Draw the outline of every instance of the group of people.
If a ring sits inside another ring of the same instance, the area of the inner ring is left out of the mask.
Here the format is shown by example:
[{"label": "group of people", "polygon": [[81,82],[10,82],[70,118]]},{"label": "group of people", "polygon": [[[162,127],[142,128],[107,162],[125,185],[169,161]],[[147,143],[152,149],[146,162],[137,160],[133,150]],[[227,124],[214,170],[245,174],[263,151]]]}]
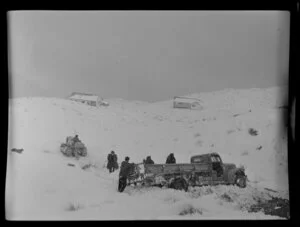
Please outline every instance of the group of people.
[{"label": "group of people", "polygon": [[[110,151],[112,152],[109,155],[108,153],[107,162],[107,168],[109,171],[111,173],[118,169],[117,155],[116,155],[114,151]],[[176,160],[174,156],[174,153],[170,153],[166,160],[166,164],[175,164],[176,162]],[[143,164],[155,164],[153,160],[152,161],[151,156],[147,156],[146,159],[143,160]]]},{"label": "group of people", "polygon": [[[124,161],[121,163],[119,175],[119,182],[118,191],[120,192],[124,191],[125,188],[127,184],[127,180],[131,172],[133,171],[134,167],[134,163],[129,163],[130,158],[127,156],[126,156]],[[110,173],[111,173],[118,169],[118,167],[117,156],[114,151],[111,151],[107,158],[108,162],[107,163],[107,168],[108,168]],[[172,154],[169,154],[166,160],[166,164],[175,164],[176,162],[176,160],[174,156],[174,153],[170,153]],[[151,156],[147,156],[146,159],[143,160],[143,164],[154,164],[154,162],[151,158]]]},{"label": "group of people", "polygon": [[[176,160],[174,156],[174,153],[170,153],[166,160],[166,164],[175,164],[176,162]],[[152,161],[151,156],[147,156],[146,159],[143,160],[143,164],[155,164],[153,160]]]},{"label": "group of people", "polygon": [[154,162],[151,158],[151,156],[147,156],[146,159],[143,160],[143,164],[154,164]]},{"label": "group of people", "polygon": [[[126,156],[124,161],[121,163],[119,175],[119,185],[118,189],[121,193],[125,188],[127,184],[127,180],[129,176],[134,170],[135,164],[133,163],[129,163],[130,157]],[[107,168],[110,174],[119,168],[118,162],[118,158],[115,152],[113,150],[108,154],[107,159]],[[167,158],[166,160],[166,164],[172,164],[176,163],[176,160],[173,153],[170,153]],[[147,156],[146,159],[143,160],[143,164],[155,164],[153,160],[152,161],[151,156]],[[72,138],[73,143],[80,142],[81,142],[77,134],[76,136]]]}]

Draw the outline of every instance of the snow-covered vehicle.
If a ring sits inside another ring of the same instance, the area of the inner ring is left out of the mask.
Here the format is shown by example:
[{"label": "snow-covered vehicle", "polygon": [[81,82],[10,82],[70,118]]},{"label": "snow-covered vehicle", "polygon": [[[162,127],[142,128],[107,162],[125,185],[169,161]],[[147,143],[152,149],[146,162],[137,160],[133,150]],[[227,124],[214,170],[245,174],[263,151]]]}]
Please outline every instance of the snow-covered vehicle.
[{"label": "snow-covered vehicle", "polygon": [[81,156],[83,157],[87,156],[87,149],[85,145],[80,141],[76,141],[76,143],[73,139],[75,138],[70,136],[66,138],[66,143],[62,143],[60,147],[60,150],[65,156],[70,157],[77,157],[77,158]]},{"label": "snow-covered vehicle", "polygon": [[231,164],[223,163],[221,157],[216,153],[211,153],[207,154],[199,155],[191,157],[191,163],[173,164],[139,164],[139,168],[135,169],[140,173],[135,175],[135,179],[130,179],[129,184],[134,184],[141,183],[141,185],[150,186],[155,186],[172,188],[187,191],[189,186],[202,186],[207,185],[228,184],[237,185],[238,187],[245,188],[246,186],[247,177],[243,168],[237,168],[235,164]]}]

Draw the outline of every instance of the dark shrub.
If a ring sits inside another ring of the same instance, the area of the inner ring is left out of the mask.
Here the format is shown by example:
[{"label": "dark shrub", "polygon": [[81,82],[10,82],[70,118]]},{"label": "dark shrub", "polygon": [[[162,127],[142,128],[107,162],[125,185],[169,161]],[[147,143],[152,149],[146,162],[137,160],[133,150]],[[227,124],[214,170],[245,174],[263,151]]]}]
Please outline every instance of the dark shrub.
[{"label": "dark shrub", "polygon": [[258,131],[252,128],[251,127],[248,131],[250,135],[255,136],[259,135],[258,134]]},{"label": "dark shrub", "polygon": [[186,215],[197,214],[202,214],[203,212],[199,209],[195,208],[191,205],[189,205],[189,206],[179,213],[179,215],[184,215],[182,216]]}]

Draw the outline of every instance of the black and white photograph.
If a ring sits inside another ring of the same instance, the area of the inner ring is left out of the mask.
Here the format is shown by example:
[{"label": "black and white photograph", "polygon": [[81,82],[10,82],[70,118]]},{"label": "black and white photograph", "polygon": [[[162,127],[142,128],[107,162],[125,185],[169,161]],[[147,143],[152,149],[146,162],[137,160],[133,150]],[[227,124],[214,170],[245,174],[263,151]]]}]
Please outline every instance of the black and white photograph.
[{"label": "black and white photograph", "polygon": [[5,216],[7,220],[269,220],[290,219],[288,155],[288,121],[284,119],[289,115],[289,83],[290,11],[282,11],[125,10],[21,10],[7,12],[9,98],[7,163],[5,189]]}]

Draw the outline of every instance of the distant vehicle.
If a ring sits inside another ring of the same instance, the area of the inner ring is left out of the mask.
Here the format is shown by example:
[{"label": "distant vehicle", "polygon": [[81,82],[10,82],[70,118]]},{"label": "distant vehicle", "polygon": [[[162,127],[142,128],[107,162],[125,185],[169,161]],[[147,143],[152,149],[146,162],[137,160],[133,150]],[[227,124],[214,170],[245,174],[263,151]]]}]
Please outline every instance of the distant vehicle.
[{"label": "distant vehicle", "polygon": [[60,150],[63,155],[69,157],[74,157],[79,158],[80,156],[84,157],[87,156],[87,149],[85,145],[80,141],[76,141],[75,143],[74,139],[73,141],[74,137],[68,136],[66,139],[66,143],[62,143],[60,147]]},{"label": "distant vehicle", "polygon": [[189,186],[193,186],[216,185],[221,184],[230,185],[237,185],[238,187],[245,188],[246,186],[247,177],[243,168],[237,168],[235,164],[223,163],[219,153],[207,153],[209,154],[198,155],[191,157],[191,163],[173,164],[137,164],[138,168],[135,168],[136,172],[132,174],[132,178],[129,178],[128,185],[141,183],[139,184],[146,186],[155,186],[173,188],[179,190],[187,190]]},{"label": "distant vehicle", "polygon": [[196,98],[192,98],[186,97],[175,96],[173,100],[173,108],[177,108],[194,109],[202,109],[201,102],[201,100]]}]

